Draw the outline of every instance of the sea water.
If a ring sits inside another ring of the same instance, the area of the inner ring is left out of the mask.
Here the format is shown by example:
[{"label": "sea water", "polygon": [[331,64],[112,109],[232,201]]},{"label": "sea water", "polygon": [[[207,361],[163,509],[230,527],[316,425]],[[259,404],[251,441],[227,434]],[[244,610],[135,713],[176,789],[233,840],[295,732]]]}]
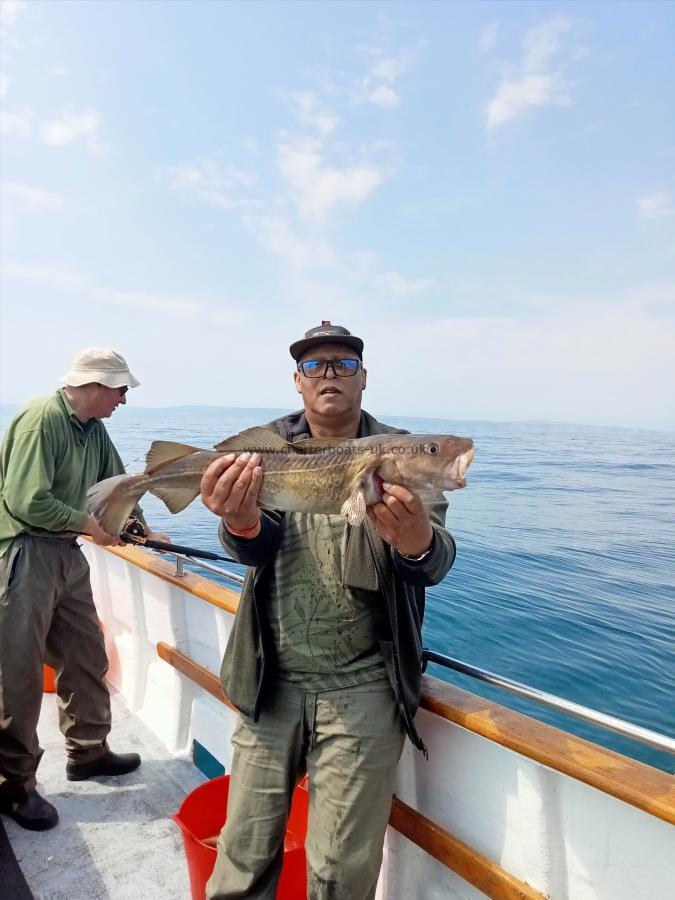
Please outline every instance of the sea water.
[{"label": "sea water", "polygon": [[[448,494],[447,524],[457,543],[457,561],[442,583],[428,590],[424,632],[424,646],[515,680],[671,736],[675,734],[675,434],[618,428],[555,424],[416,419],[381,415],[382,420],[415,433],[457,434],[473,438],[476,450],[466,489]],[[130,473],[143,470],[145,453],[153,439],[173,440],[208,448],[226,436],[281,415],[281,410],[198,407],[143,409],[130,406],[118,410],[106,425]],[[621,752],[672,772],[675,758],[437,666],[429,666],[433,675]],[[147,494],[141,501],[148,520],[156,530],[168,532],[175,542],[222,552],[217,536],[217,519],[197,500],[185,511],[173,517],[158,499]]]}]

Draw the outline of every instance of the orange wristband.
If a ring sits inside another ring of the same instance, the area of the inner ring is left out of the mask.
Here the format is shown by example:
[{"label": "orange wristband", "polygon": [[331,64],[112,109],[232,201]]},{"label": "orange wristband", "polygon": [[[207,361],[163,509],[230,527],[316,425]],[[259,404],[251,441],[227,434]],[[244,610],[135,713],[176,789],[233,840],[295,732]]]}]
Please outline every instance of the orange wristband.
[{"label": "orange wristband", "polygon": [[254,525],[242,530],[236,530],[232,528],[226,523],[225,524],[228,532],[234,536],[242,538],[253,538],[260,532],[261,526],[260,518],[258,518]]}]

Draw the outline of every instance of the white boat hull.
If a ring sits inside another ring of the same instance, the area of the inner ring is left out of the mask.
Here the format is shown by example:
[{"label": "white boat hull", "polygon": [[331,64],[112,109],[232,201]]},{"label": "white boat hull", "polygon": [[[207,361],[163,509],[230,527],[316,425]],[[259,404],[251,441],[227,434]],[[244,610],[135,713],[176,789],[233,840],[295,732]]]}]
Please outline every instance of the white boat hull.
[{"label": "white boat hull", "polygon": [[[469,728],[423,709],[418,713],[417,725],[429,750],[429,761],[407,743],[397,775],[396,796],[491,862],[546,897],[563,900],[671,900],[675,895],[675,827],[668,821],[555,768],[501,745]],[[110,663],[109,680],[123,693],[131,710],[153,731],[174,756],[189,755],[195,740],[229,771],[235,712],[156,655],[158,642],[173,647],[213,675],[217,675],[233,621],[233,614],[185,588],[180,579],[164,580],[136,564],[139,551],[108,552],[86,542],[84,550],[90,562],[95,599],[104,628]],[[463,900],[507,894],[483,893],[390,826],[378,892],[379,900],[454,898]],[[577,768],[612,767],[614,755],[570,736],[571,762]],[[653,769],[626,761],[632,771]],[[548,727],[521,717],[545,734]],[[163,567],[153,560],[151,568]]]}]

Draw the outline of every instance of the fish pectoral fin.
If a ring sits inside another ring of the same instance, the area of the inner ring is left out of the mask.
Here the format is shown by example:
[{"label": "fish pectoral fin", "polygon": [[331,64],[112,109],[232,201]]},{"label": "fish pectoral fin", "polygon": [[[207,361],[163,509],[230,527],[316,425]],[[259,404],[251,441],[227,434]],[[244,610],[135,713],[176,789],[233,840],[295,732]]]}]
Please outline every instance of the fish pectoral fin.
[{"label": "fish pectoral fin", "polygon": [[175,442],[158,440],[153,442],[146,456],[146,463],[145,474],[149,475],[154,473],[159,469],[169,463],[174,462],[200,450],[201,449],[193,446]]},{"label": "fish pectoral fin", "polygon": [[344,503],[341,508],[341,515],[347,518],[348,523],[353,526],[357,526],[362,524],[366,515],[366,503],[364,493],[361,487],[357,487]]},{"label": "fish pectoral fin", "polygon": [[222,441],[215,445],[215,449],[222,452],[247,452],[278,451],[288,452],[291,445],[278,433],[268,428],[257,426],[245,430]]},{"label": "fish pectoral fin", "polygon": [[148,491],[161,499],[172,513],[178,513],[185,509],[200,493],[200,487],[195,488],[187,482],[180,485],[168,485],[164,484],[151,486]]}]

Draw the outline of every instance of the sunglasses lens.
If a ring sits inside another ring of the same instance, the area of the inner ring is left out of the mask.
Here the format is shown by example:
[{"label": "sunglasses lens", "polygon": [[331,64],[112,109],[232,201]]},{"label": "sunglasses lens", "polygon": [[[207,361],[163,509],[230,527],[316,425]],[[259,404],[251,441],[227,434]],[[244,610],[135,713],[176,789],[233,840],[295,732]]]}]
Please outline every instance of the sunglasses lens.
[{"label": "sunglasses lens", "polygon": [[359,364],[357,360],[349,359],[343,359],[333,362],[333,368],[336,375],[343,377],[353,375],[357,371]]},{"label": "sunglasses lens", "polygon": [[326,369],[326,362],[310,360],[302,363],[301,366],[302,371],[305,376],[311,378],[324,376]]}]

